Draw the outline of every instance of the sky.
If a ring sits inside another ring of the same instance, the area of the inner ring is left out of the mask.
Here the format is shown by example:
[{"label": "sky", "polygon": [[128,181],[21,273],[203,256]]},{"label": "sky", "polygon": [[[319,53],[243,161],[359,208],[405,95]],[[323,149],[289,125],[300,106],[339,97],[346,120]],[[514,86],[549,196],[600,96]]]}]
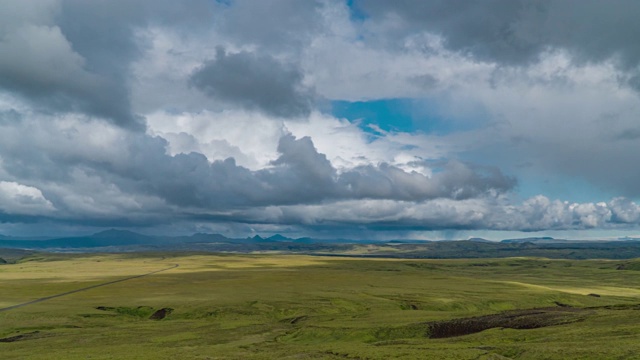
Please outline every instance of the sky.
[{"label": "sky", "polygon": [[85,234],[112,227],[152,234],[220,233],[229,236],[271,235],[387,239],[454,239],[478,236],[492,239],[537,236],[590,239],[640,235],[640,21],[640,2],[633,0],[489,0],[485,1],[443,0],[190,0],[7,0],[0,2],[0,234],[17,236]]}]

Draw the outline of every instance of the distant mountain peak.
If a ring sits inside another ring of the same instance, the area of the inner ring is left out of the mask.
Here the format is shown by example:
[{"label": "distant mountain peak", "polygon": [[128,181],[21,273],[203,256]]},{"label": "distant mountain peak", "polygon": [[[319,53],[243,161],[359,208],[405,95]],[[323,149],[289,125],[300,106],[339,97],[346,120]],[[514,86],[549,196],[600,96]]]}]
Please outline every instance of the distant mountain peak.
[{"label": "distant mountain peak", "polygon": [[268,237],[267,240],[274,241],[290,241],[293,239],[289,238],[288,238],[280,234],[275,234],[275,235]]},{"label": "distant mountain peak", "polygon": [[533,237],[523,238],[511,239],[507,239],[500,241],[503,243],[522,243],[529,242],[533,243],[540,242],[562,242],[565,240],[556,239],[552,237],[545,236],[543,237]]},{"label": "distant mountain peak", "polygon": [[488,243],[493,241],[491,241],[483,238],[477,237],[472,237],[467,240],[467,241],[474,242],[479,242]]}]

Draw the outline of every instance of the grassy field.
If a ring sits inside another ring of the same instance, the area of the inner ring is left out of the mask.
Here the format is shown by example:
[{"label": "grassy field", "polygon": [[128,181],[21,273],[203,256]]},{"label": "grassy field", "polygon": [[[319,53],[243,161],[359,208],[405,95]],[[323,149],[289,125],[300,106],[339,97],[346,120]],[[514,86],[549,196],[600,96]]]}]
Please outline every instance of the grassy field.
[{"label": "grassy field", "polygon": [[101,255],[35,254],[13,264],[0,265],[0,308],[56,294],[170,267],[179,263],[179,267],[148,276],[100,287],[0,313],[0,355],[4,359],[444,359],[640,359],[640,273],[637,261],[531,259],[527,258],[458,260],[353,259],[286,255],[124,254]]}]

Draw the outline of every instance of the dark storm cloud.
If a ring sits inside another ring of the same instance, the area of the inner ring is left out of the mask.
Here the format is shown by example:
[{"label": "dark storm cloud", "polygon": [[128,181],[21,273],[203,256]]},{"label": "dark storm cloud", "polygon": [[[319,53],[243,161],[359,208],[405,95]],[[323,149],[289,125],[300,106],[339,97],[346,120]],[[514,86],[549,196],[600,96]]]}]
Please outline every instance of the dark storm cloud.
[{"label": "dark storm cloud", "polygon": [[492,0],[481,2],[458,0],[437,0],[433,1],[407,0],[392,1],[378,0],[355,0],[355,4],[376,20],[380,20],[387,15],[394,14],[405,20],[408,31],[425,30],[443,36],[447,46],[454,50],[467,52],[484,59],[499,59],[506,62],[515,63],[526,61],[537,55],[544,45],[538,35],[527,32],[533,30],[537,33],[538,29],[526,29],[526,20],[535,16],[542,10],[538,2],[514,0]]},{"label": "dark storm cloud", "polygon": [[232,158],[222,161],[209,162],[206,157],[198,153],[166,155],[164,149],[166,143],[160,138],[147,138],[130,147],[131,161],[117,166],[111,165],[104,169],[119,187],[135,193],[141,192],[160,197],[169,203],[181,206],[220,210],[229,208],[317,203],[329,200],[352,199],[386,199],[418,201],[434,198],[468,198],[482,196],[491,191],[498,193],[510,190],[516,182],[497,171],[487,174],[482,174],[463,164],[451,163],[442,172],[431,178],[415,173],[408,173],[391,165],[369,166],[338,173],[323,154],[318,153],[310,138],[295,139],[291,134],[280,138],[278,149],[280,156],[272,163],[272,167],[255,171],[237,165]]},{"label": "dark storm cloud", "polygon": [[571,51],[581,61],[602,61],[614,57],[624,69],[635,68],[640,60],[640,45],[635,41],[640,35],[640,23],[636,20],[640,10],[640,3],[633,0],[600,1],[596,0],[491,0],[487,1],[445,0],[424,1],[418,0],[355,0],[355,6],[365,12],[374,21],[381,21],[384,17],[394,14],[404,20],[407,32],[423,30],[440,35],[449,49],[470,54],[480,59],[512,65],[525,64],[536,60],[542,52],[559,48]]},{"label": "dark storm cloud", "polygon": [[247,52],[229,54],[222,48],[218,48],[215,59],[204,63],[198,70],[193,73],[190,80],[191,84],[213,98],[225,101],[251,109],[258,109],[272,115],[283,117],[292,117],[305,116],[310,113],[314,94],[302,84],[303,74],[299,69],[291,65],[286,65],[267,55],[259,55]]},{"label": "dark storm cloud", "polygon": [[[166,144],[159,138],[138,140],[131,152],[131,161],[120,166],[100,167],[100,171],[107,171],[102,177],[109,177],[123,191],[157,196],[170,204],[178,206],[183,219],[265,224],[302,224],[307,227],[310,218],[313,223],[321,222],[329,227],[347,224],[385,224],[387,220],[375,217],[377,213],[402,214],[396,226],[462,227],[481,227],[484,219],[475,217],[476,210],[459,209],[452,205],[428,207],[430,221],[425,224],[421,213],[410,210],[418,203],[435,199],[449,199],[453,201],[489,197],[511,190],[516,182],[495,169],[480,168],[456,162],[447,162],[438,173],[431,177],[405,171],[390,165],[364,166],[341,172],[337,171],[322,153],[318,153],[309,137],[297,139],[291,135],[285,135],[280,140],[278,147],[279,157],[273,161],[271,167],[255,171],[237,165],[233,159],[210,162],[201,154],[194,153],[171,156],[162,151]],[[382,201],[392,204],[390,210],[384,206],[370,205],[367,201]],[[309,211],[308,205],[317,209]]]},{"label": "dark storm cloud", "polygon": [[180,29],[188,27],[193,31],[202,30],[212,23],[214,14],[218,8],[215,1],[197,0],[186,3],[168,0],[151,1],[145,0],[101,0],[88,2],[81,0],[64,0],[60,11],[56,18],[56,22],[73,47],[87,62],[86,66],[89,71],[109,77],[121,79],[127,75],[129,65],[145,50],[137,42],[134,31],[149,26],[167,26]]},{"label": "dark storm cloud", "polygon": [[188,4],[171,1],[90,1],[65,0],[58,3],[47,3],[39,12],[19,3],[7,3],[0,19],[16,17],[0,28],[0,49],[3,54],[0,64],[0,87],[31,101],[35,108],[47,112],[78,112],[105,119],[122,127],[140,130],[144,128],[144,119],[132,111],[129,89],[131,80],[130,65],[141,53],[140,45],[136,43],[135,30],[153,24],[194,26],[210,19],[216,3],[204,1],[195,1]]},{"label": "dark storm cloud", "polygon": [[[88,205],[102,215],[121,214],[123,206],[131,206],[132,212],[140,211],[140,204],[148,204],[147,212],[153,212],[155,208],[170,205],[178,208],[222,211],[235,208],[305,204],[312,204],[345,199],[381,199],[418,201],[435,198],[469,198],[510,191],[515,182],[498,171],[484,171],[460,163],[450,162],[437,174],[430,178],[420,174],[407,172],[390,165],[360,167],[340,172],[334,168],[324,154],[318,152],[309,137],[297,139],[292,135],[285,135],[280,139],[277,149],[279,155],[268,167],[258,170],[251,170],[237,164],[233,158],[211,162],[201,153],[167,155],[167,143],[164,139],[139,133],[111,133],[100,142],[95,143],[81,130],[58,129],[54,124],[37,129],[31,128],[32,120],[22,123],[5,125],[0,136],[0,151],[2,155],[2,168],[17,182],[39,189],[56,209],[72,213]],[[14,139],[17,133],[24,134],[19,142]],[[139,204],[129,204],[132,198]],[[118,141],[115,148],[112,141]]]},{"label": "dark storm cloud", "polygon": [[141,10],[142,3],[135,1],[126,3],[121,1],[103,1],[91,2],[71,0],[62,1],[61,9],[56,20],[62,32],[73,48],[86,61],[85,68],[100,78],[104,83],[101,89],[85,92],[89,98],[84,101],[86,111],[94,115],[110,119],[117,125],[139,127],[143,121],[132,112],[129,94],[129,85],[130,81],[128,67],[135,58],[140,55],[140,50],[135,42],[133,31],[135,26],[144,25],[145,15]]},{"label": "dark storm cloud", "polygon": [[435,198],[467,199],[484,195],[493,190],[498,193],[506,192],[514,187],[516,183],[514,179],[504,175],[496,169],[480,169],[454,161],[450,161],[445,165],[443,170],[428,178],[421,174],[414,172],[407,172],[394,166],[384,163],[377,166],[362,166],[342,173],[339,180],[343,187],[348,190],[357,198],[384,199],[391,199],[409,201],[418,201]]}]

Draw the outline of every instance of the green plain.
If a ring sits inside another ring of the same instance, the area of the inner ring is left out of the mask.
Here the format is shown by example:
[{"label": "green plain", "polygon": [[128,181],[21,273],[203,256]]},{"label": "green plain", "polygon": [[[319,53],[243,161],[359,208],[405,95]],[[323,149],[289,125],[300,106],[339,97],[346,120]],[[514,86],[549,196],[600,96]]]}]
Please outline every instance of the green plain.
[{"label": "green plain", "polygon": [[[154,254],[35,254],[12,264],[0,265],[0,307],[6,307],[59,293],[179,265],[175,269],[61,297],[15,309],[0,312],[0,358],[8,359],[640,359],[640,273],[637,261],[585,260],[557,260],[526,258],[456,260],[359,259],[294,255]],[[530,329],[493,328],[468,335],[431,339],[427,323],[495,314],[513,310],[562,307],[577,310],[558,324]],[[149,316],[159,309],[171,309],[163,320],[150,320]]]}]

